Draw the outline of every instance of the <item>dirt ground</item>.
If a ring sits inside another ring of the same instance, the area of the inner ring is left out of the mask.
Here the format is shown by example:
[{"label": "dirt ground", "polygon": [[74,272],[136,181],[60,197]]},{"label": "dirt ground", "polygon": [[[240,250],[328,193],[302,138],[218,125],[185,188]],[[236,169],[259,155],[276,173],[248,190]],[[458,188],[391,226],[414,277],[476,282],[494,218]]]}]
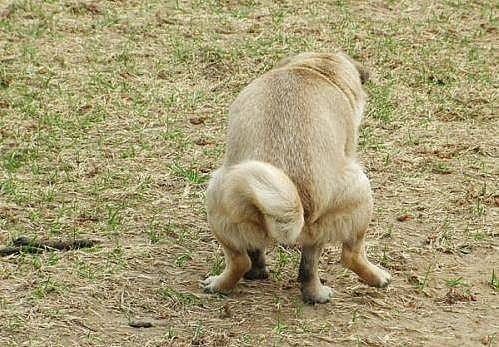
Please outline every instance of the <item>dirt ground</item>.
[{"label": "dirt ground", "polygon": [[[163,346],[167,345],[252,346],[499,346],[498,166],[497,67],[497,6],[491,1],[206,1],[20,1],[0,2],[0,247],[10,246],[20,234],[41,239],[91,238],[101,242],[95,247],[66,251],[28,252],[0,257],[0,346]],[[227,107],[246,84],[272,67],[281,57],[304,51],[333,51],[341,48],[370,68],[371,80],[366,86],[371,98],[361,133],[359,152],[372,183],[376,206],[368,239],[368,257],[391,272],[393,280],[388,289],[370,289],[340,265],[338,245],[328,246],[321,258],[321,277],[336,292],[330,303],[312,306],[302,304],[296,279],[300,251],[278,245],[268,252],[270,280],[255,282],[241,281],[235,293],[227,297],[203,294],[199,281],[223,269],[223,255],[207,226],[204,202],[207,177],[223,160]],[[130,327],[134,322],[151,323],[152,327]]]}]

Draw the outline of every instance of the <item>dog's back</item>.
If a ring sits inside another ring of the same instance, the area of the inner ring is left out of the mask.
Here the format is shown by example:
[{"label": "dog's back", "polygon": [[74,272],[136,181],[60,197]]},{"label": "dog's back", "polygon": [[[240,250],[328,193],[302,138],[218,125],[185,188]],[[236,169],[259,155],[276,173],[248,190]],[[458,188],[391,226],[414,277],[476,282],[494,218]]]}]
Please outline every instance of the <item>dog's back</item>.
[{"label": "dog's back", "polygon": [[[350,165],[355,165],[355,152],[356,132],[362,110],[355,106],[356,98],[363,98],[360,84],[351,86],[346,83],[342,67],[338,66],[336,72],[316,70],[317,60],[304,59],[289,63],[266,74],[252,83],[240,94],[231,107],[230,112],[227,153],[224,165],[227,167],[246,160],[257,160],[269,163],[284,171],[295,184],[300,195],[304,210],[306,221],[316,219],[323,209],[331,207],[331,197],[337,195],[335,190],[341,189],[344,170]],[[338,60],[337,65],[344,63]]]}]

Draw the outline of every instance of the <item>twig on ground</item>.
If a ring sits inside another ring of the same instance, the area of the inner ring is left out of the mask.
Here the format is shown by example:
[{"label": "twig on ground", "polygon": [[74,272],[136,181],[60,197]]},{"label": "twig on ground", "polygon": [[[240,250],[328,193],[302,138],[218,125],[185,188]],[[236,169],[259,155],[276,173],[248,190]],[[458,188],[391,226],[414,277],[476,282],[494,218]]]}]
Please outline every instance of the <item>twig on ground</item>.
[{"label": "twig on ground", "polygon": [[0,248],[0,257],[23,252],[32,253],[41,253],[45,251],[56,250],[62,251],[92,247],[100,242],[99,240],[83,239],[77,239],[68,241],[58,240],[38,240],[25,236],[21,236],[13,241],[14,246],[11,246]]},{"label": "twig on ground", "polygon": [[149,328],[154,326],[154,324],[152,322],[148,321],[130,321],[129,324],[130,327],[137,328]]},{"label": "twig on ground", "polygon": [[34,253],[41,253],[45,250],[40,248],[25,246],[19,247],[15,247],[9,246],[8,247],[0,248],[0,256],[6,256],[23,252]]}]

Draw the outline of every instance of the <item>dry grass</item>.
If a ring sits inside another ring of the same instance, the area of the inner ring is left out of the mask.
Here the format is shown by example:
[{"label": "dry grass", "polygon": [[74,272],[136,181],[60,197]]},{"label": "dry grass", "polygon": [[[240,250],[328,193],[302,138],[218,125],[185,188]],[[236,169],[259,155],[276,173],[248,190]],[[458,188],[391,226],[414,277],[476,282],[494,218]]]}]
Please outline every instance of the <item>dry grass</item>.
[{"label": "dry grass", "polygon": [[[95,237],[104,242],[94,249],[17,255],[0,258],[0,345],[264,345],[343,345],[347,346],[496,345],[498,328],[498,200],[496,86],[497,7],[488,1],[277,1],[46,1],[15,1],[0,7],[0,244],[8,245],[17,235],[60,238]],[[205,274],[222,270],[221,252],[207,227],[204,205],[206,175],[220,164],[223,153],[227,107],[244,85],[268,69],[282,56],[301,51],[331,51],[339,46],[371,68],[370,105],[362,131],[360,153],[372,180],[377,205],[369,240],[369,256],[390,270],[394,279],[388,290],[369,289],[338,264],[338,249],[332,246],[322,255],[322,278],[336,289],[332,303],[313,307],[302,304],[295,279],[300,252],[277,246],[270,254],[271,280],[259,283],[242,282],[232,297],[203,295],[198,282]],[[131,328],[128,322],[139,318],[155,322],[153,328]]]}]

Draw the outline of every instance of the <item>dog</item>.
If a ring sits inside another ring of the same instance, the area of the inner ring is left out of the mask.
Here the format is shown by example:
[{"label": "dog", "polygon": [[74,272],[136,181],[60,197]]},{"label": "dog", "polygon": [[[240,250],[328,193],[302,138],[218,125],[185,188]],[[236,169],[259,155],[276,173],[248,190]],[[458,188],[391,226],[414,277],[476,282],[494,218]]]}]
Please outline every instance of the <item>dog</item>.
[{"label": "dog", "polygon": [[373,209],[373,200],[369,181],[357,157],[358,131],[368,97],[362,86],[368,75],[361,65],[342,52],[330,53],[304,53],[282,60],[276,67],[250,83],[239,95],[230,107],[226,154],[223,165],[212,174],[207,190],[207,212],[209,225],[224,252],[226,267],[220,275],[207,278],[203,283],[206,292],[229,293],[241,278],[252,279],[265,279],[269,275],[265,262],[265,248],[275,241],[300,245],[301,257],[298,277],[303,300],[308,303],[325,303],[331,298],[332,290],[321,283],[318,273],[318,265],[321,251],[328,242],[342,242],[342,264],[357,274],[363,282],[376,287],[385,287],[390,281],[389,273],[373,264],[366,257],[364,240]]}]

